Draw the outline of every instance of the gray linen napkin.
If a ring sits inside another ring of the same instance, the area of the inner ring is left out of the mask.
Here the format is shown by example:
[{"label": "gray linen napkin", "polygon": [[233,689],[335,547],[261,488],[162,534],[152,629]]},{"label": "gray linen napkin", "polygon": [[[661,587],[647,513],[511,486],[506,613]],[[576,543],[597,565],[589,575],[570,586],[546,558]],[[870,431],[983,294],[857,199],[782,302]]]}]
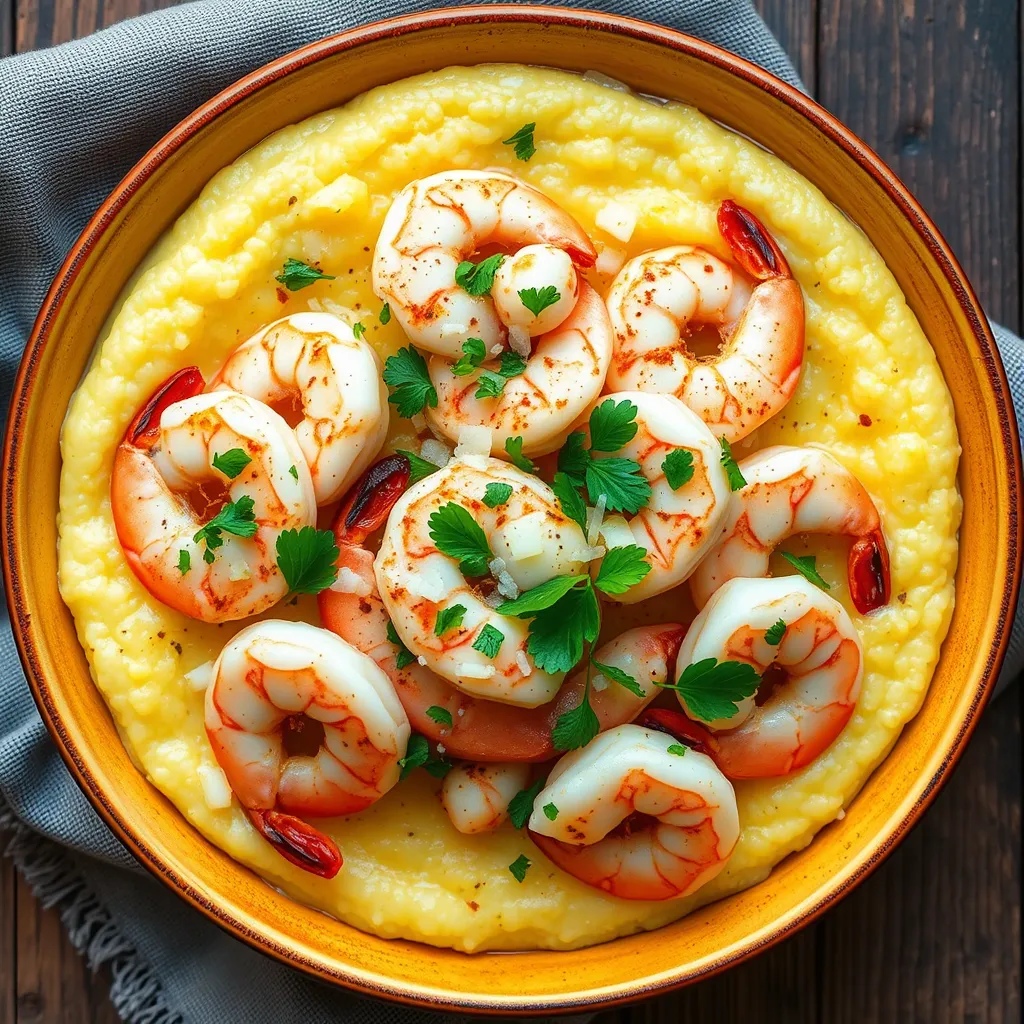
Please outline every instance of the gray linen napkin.
[{"label": "gray linen napkin", "polygon": [[[441,0],[381,0],[364,8],[352,0],[268,0],[246,4],[233,0],[209,0],[138,18],[77,42],[0,61],[0,382],[0,408],[6,410],[19,358],[46,288],[87,219],[140,155],[191,110],[240,76],[302,44],[371,20],[441,5]],[[93,811],[50,743],[27,688],[8,627],[0,633],[0,823],[14,835],[9,852],[43,901],[60,906],[72,940],[93,965],[108,964],[113,972],[112,1001],[125,1019],[141,1024],[312,1024],[337,1020],[399,1024],[452,1020],[339,993],[257,954],[220,931],[142,871]],[[794,85],[801,85],[787,58],[747,0],[574,0],[574,6],[632,14],[697,35],[749,58]],[[1024,404],[1024,344],[1012,333],[996,328],[1019,410]],[[1024,627],[1018,614],[1004,677],[1015,676],[1024,661]]]}]

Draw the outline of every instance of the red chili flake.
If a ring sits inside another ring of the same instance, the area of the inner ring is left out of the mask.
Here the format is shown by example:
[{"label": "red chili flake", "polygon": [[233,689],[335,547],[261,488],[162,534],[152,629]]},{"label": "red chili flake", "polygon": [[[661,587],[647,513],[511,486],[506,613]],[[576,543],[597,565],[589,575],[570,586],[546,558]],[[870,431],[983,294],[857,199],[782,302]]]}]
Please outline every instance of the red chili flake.
[{"label": "red chili flake", "polygon": [[859,415],[859,424],[865,427],[870,427],[872,424],[872,420],[870,416],[863,413]]},{"label": "red chili flake", "polygon": [[276,290],[276,295],[279,302],[284,303],[288,302],[288,296],[283,288],[278,287]]}]

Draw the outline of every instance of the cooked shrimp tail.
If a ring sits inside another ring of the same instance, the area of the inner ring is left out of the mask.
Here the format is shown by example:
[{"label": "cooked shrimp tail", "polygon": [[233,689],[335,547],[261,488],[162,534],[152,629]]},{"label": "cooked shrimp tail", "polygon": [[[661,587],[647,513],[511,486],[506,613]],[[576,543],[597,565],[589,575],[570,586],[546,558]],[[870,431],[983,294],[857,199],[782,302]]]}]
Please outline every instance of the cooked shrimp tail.
[{"label": "cooked shrimp tail", "polygon": [[161,415],[169,406],[202,393],[205,387],[205,382],[197,366],[191,366],[178,371],[161,384],[138,413],[127,429],[124,440],[133,445],[142,448],[150,448],[158,437]]},{"label": "cooked shrimp tail", "polygon": [[776,278],[788,278],[792,276],[788,263],[774,239],[757,217],[752,213],[731,200],[725,200],[720,205],[717,216],[717,225],[720,232],[729,245],[734,259],[747,274],[760,281]]},{"label": "cooked shrimp tail", "polygon": [[891,595],[891,584],[888,549],[883,532],[879,529],[858,539],[851,548],[848,565],[848,579],[852,601],[859,613],[865,614],[887,604]]},{"label": "cooked shrimp tail", "polygon": [[393,507],[408,485],[410,470],[409,460],[404,455],[393,455],[381,459],[369,468],[352,488],[335,520],[335,538],[338,543],[359,544],[385,523]]},{"label": "cooked shrimp tail", "polygon": [[326,879],[331,879],[337,874],[343,863],[342,855],[332,839],[298,817],[275,810],[248,809],[249,818],[263,837],[288,861],[303,869]]}]

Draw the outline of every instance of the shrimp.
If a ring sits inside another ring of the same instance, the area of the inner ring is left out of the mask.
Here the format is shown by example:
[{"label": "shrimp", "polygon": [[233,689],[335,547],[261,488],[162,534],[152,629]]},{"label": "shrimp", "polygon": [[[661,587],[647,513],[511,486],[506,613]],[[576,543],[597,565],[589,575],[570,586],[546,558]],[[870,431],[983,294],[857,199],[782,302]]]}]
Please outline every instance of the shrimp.
[{"label": "shrimp", "polygon": [[[398,193],[386,214],[372,260],[372,285],[376,296],[387,303],[408,337],[419,347],[456,361],[462,355],[464,342],[471,338],[481,339],[488,351],[506,341],[510,325],[529,335],[548,332],[569,315],[578,280],[575,268],[593,267],[597,257],[596,249],[579,223],[550,199],[515,177],[493,171],[451,170],[413,181]],[[484,247],[518,250],[529,246],[530,250],[522,256],[513,255],[491,294],[472,294],[456,283],[456,269]],[[557,285],[560,300],[536,317],[528,317],[516,289],[538,272],[543,275],[542,285]]]},{"label": "shrimp", "polygon": [[462,834],[474,834],[496,829],[508,818],[509,803],[526,785],[530,775],[530,764],[520,762],[508,764],[494,763],[468,763],[455,766],[445,776],[441,789],[441,802],[454,826]]},{"label": "shrimp", "polygon": [[[611,325],[604,301],[585,281],[579,282],[579,297],[568,316],[548,332],[538,337],[522,373],[506,380],[500,393],[494,397],[475,398],[481,380],[479,371],[460,376],[453,372],[454,365],[444,356],[433,356],[428,363],[430,376],[438,395],[437,407],[425,409],[429,424],[437,431],[455,440],[464,426],[485,426],[492,430],[492,453],[499,455],[508,437],[522,436],[522,452],[531,455],[545,454],[560,446],[569,427],[598,397],[605,381],[614,346]],[[493,374],[497,364],[485,361],[479,369]]]},{"label": "shrimp", "polygon": [[[196,367],[177,372],[157,390],[131,423],[115,455],[111,484],[111,502],[114,525],[129,566],[154,597],[183,614],[212,623],[237,619],[262,612],[287,595],[288,586],[276,562],[276,541],[283,531],[315,524],[316,508],[312,481],[298,445],[287,423],[267,406],[244,395],[232,393],[201,394],[205,382]],[[238,509],[251,502],[250,519],[237,528],[209,529],[226,497]],[[249,461],[234,474],[213,464],[216,458],[238,448]]]},{"label": "shrimp", "polygon": [[318,506],[338,499],[378,453],[387,435],[389,421],[387,395],[377,355],[366,341],[356,338],[350,326],[332,314],[319,312],[294,313],[267,325],[239,346],[208,385],[208,391],[224,389],[240,392],[269,405],[287,409],[298,442],[311,474]]},{"label": "shrimp", "polygon": [[[607,299],[617,343],[608,377],[608,387],[615,390],[636,389],[677,395],[706,422],[714,434],[733,441],[743,438],[788,403],[799,381],[804,349],[804,306],[801,290],[777,244],[751,213],[728,199],[718,207],[718,226],[740,268],[757,281],[751,291],[731,266],[702,248],[684,245],[649,252],[628,262],[613,281]],[[716,327],[724,344],[721,354],[707,360],[698,359],[687,349],[686,338],[694,326]]]},{"label": "shrimp", "polygon": [[[642,581],[612,599],[625,603],[637,603],[668,590],[685,580],[715,541],[728,511],[731,493],[727,475],[721,463],[721,446],[698,416],[675,397],[641,392],[621,392],[602,397],[602,401],[631,402],[637,407],[637,434],[624,448],[613,453],[594,453],[594,458],[625,457],[636,461],[652,487],[650,502],[628,521],[627,531],[622,517],[608,517],[602,525],[602,538],[608,548],[634,544],[646,549],[651,569]],[[692,476],[673,490],[663,469],[668,454],[678,450],[690,453]]]},{"label": "shrimp", "polygon": [[[703,720],[688,706],[682,693],[677,693],[684,711],[699,727],[690,733],[697,736],[725,774],[733,779],[783,776],[808,765],[839,736],[853,713],[860,691],[863,668],[861,642],[848,614],[838,602],[801,577],[734,579],[720,587],[690,626],[677,658],[677,677],[686,666],[708,658],[751,664],[761,676],[773,664],[786,673],[760,704],[752,696],[738,703],[736,714],[728,719]],[[781,642],[773,646],[764,634],[781,620],[786,626]]]},{"label": "shrimp", "polygon": [[[560,715],[580,704],[587,686],[585,670],[566,678],[552,702],[533,708],[517,707],[465,694],[407,654],[399,667],[400,648],[388,637],[389,618],[377,589],[372,554],[364,544],[382,526],[409,479],[409,465],[404,456],[392,456],[378,462],[354,488],[334,523],[339,571],[338,581],[318,596],[321,623],[373,659],[390,677],[417,733],[444,745],[448,755],[473,761],[546,761],[556,756],[551,733]],[[658,685],[667,681],[686,627],[680,624],[670,623],[631,628],[593,652],[597,662],[622,670],[637,680],[644,694],[641,698],[598,674],[592,675],[590,701],[603,730],[633,720],[658,693]],[[426,712],[439,706],[451,714],[452,726],[439,723]]]},{"label": "shrimp", "polygon": [[[387,676],[368,658],[330,632],[307,623],[267,619],[243,629],[225,646],[215,663],[205,705],[205,727],[216,758],[237,797],[257,829],[283,857],[302,868],[330,879],[343,863],[334,841],[305,822],[303,818],[345,815],[362,810],[385,795],[400,778],[399,760],[405,755],[410,732],[408,719]],[[311,725],[320,729],[323,738],[314,754],[288,755],[284,734],[286,728]]]},{"label": "shrimp", "polygon": [[[500,563],[490,559],[490,567],[495,576],[508,577],[519,590],[528,590],[558,575],[581,575],[592,553],[579,526],[561,510],[552,491],[543,481],[502,461],[482,456],[468,456],[466,461],[456,460],[412,486],[393,506],[374,566],[377,586],[385,608],[402,643],[430,669],[464,692],[501,702],[531,707],[550,702],[559,688],[565,673],[549,673],[537,667],[528,651],[528,622],[502,614],[484,599],[480,586],[468,582],[460,561],[440,551],[431,534],[443,508],[460,507],[463,519],[473,520],[481,540]],[[504,638],[493,657],[475,645],[488,625]],[[505,484],[511,490],[504,502],[492,508],[482,500],[490,484]],[[464,613],[445,631],[441,613],[462,607]]]},{"label": "shrimp", "polygon": [[854,537],[848,560],[848,579],[851,597],[858,612],[865,614],[888,603],[891,592],[888,549],[875,503],[858,479],[826,451],[812,447],[773,446],[762,450],[739,464],[747,485],[734,493],[721,535],[689,580],[696,607],[702,607],[718,587],[734,577],[760,577],[768,574],[769,556],[777,545],[794,534],[814,532]]},{"label": "shrimp", "polygon": [[[536,845],[559,867],[586,884],[627,900],[662,900],[683,898],[699,889],[723,870],[739,838],[739,818],[734,788],[710,758],[696,751],[672,752],[673,737],[629,723],[605,732],[582,748],[565,755],[553,768],[529,818],[529,835]],[[551,804],[556,808],[553,819],[543,810]]]}]

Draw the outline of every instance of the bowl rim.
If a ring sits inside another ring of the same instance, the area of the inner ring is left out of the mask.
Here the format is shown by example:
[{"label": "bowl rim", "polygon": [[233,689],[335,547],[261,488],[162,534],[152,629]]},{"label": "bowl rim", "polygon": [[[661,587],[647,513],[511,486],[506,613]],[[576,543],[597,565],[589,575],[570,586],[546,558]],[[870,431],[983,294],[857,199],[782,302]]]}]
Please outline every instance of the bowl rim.
[{"label": "bowl rim", "polygon": [[83,757],[65,731],[51,699],[38,655],[14,538],[14,511],[19,482],[13,469],[41,358],[71,286],[91,252],[146,178],[198,131],[258,90],[308,65],[376,40],[459,23],[549,23],[621,35],[666,47],[740,77],[785,104],[870,174],[924,243],[953,292],[977,344],[985,376],[1001,418],[1001,447],[1012,498],[1022,493],[1021,448],[1008,382],[987,318],[961,266],[934,223],[899,178],[877,154],[816,101],[763,68],[716,45],[671,28],[620,15],[558,6],[491,4],[427,10],[369,23],[315,41],[281,56],[227,86],[172,128],[139,159],[88,221],[63,262],[45,296],[25,348],[14,384],[3,441],[3,576],[14,639],[34,699],[49,733],[71,774],[104,821],[148,871],[229,934],[257,950],[310,975],[373,996],[428,1009],[508,1015],[596,1010],[667,992],[711,976],[766,949],[803,928],[866,879],[920,819],[957,763],[990,695],[1007,648],[1020,583],[1024,521],[1018,516],[1016,499],[1008,510],[1008,573],[999,600],[999,619],[990,651],[969,708],[944,757],[901,820],[878,840],[871,855],[848,877],[811,906],[772,927],[770,932],[701,968],[684,968],[653,983],[640,979],[618,987],[613,994],[593,991],[565,998],[541,997],[526,1004],[510,1004],[501,996],[432,996],[382,977],[369,984],[365,977],[299,956],[269,936],[260,934],[204,897],[166,865],[120,817],[94,779]]}]

